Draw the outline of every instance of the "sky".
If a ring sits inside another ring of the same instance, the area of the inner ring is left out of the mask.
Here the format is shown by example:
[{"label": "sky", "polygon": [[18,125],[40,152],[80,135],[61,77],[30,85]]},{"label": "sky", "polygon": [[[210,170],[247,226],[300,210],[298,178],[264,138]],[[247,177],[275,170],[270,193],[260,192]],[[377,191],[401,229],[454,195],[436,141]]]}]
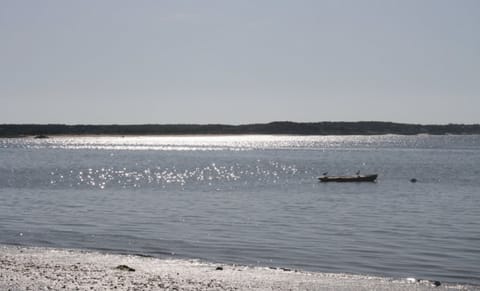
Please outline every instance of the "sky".
[{"label": "sky", "polygon": [[463,123],[480,123],[480,1],[476,0],[314,0],[310,1],[254,0],[223,1],[97,0],[68,1],[62,0],[0,0],[0,123],[60,123],[75,124],[214,123],[235,124],[280,121],[314,122],[321,121],[387,121],[430,124]]}]

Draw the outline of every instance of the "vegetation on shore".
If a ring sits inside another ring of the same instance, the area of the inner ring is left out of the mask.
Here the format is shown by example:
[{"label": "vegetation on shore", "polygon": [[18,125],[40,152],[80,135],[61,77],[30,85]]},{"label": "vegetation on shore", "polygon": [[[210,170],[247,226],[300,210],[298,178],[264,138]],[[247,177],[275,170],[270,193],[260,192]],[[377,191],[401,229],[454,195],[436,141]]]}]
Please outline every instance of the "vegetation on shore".
[{"label": "vegetation on shore", "polygon": [[229,134],[277,134],[300,135],[371,135],[394,134],[406,135],[425,134],[439,135],[448,134],[480,134],[480,124],[467,124],[428,125],[385,122],[365,121],[363,122],[324,122],[308,123],[286,122],[275,122],[260,124],[230,125],[218,124],[166,124],[122,125],[76,125],[54,124],[0,124],[0,137],[42,136],[59,135],[200,135],[211,134],[216,135]]}]

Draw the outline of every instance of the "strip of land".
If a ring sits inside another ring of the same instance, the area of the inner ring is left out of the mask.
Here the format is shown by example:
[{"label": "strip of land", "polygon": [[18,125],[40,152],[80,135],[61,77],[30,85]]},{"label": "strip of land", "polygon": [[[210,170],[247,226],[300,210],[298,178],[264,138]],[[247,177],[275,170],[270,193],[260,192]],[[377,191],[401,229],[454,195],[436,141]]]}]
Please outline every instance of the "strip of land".
[{"label": "strip of land", "polygon": [[293,270],[213,264],[191,260],[181,260],[163,259],[75,250],[0,246],[0,290],[7,290],[408,290],[480,290],[479,286],[457,285],[410,278],[406,279],[396,279],[342,274],[312,273]]},{"label": "strip of land", "polygon": [[77,125],[55,124],[0,124],[0,137],[42,136],[59,135],[185,135],[256,134],[314,135],[373,135],[394,134],[405,135],[428,134],[436,135],[451,134],[480,134],[480,124],[458,124],[436,125],[409,124],[371,121],[372,122],[325,122],[307,123],[285,122],[275,122],[259,124],[230,125],[218,124],[155,124],[133,125]]}]

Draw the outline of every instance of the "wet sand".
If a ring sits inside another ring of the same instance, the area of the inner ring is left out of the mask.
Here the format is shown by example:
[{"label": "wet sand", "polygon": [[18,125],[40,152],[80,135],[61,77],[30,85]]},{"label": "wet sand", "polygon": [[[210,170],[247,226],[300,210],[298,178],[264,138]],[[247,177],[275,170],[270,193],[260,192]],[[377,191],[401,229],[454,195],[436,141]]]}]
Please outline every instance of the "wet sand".
[{"label": "wet sand", "polygon": [[164,259],[76,250],[4,246],[0,246],[0,290],[480,290],[480,286],[458,285],[410,278],[398,279],[354,275],[304,272],[295,270],[215,264],[190,260]]}]

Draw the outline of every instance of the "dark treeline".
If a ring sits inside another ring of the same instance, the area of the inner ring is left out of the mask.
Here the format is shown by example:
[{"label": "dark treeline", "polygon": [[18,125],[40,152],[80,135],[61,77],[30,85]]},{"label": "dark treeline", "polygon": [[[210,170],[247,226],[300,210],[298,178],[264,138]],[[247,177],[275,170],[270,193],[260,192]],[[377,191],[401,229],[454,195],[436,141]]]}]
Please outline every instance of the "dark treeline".
[{"label": "dark treeline", "polygon": [[0,125],[0,137],[5,137],[63,135],[170,135],[223,134],[278,134],[301,135],[366,135],[399,134],[404,135],[427,134],[439,135],[444,134],[480,134],[480,124],[474,124],[469,125],[459,124],[437,125],[406,124],[387,122],[375,122],[327,122],[307,123],[285,122],[274,122],[263,124],[229,125],[215,124],[200,125],[196,124],[180,124],[158,125],[154,124],[136,125],[75,125],[53,124],[6,124]]}]

